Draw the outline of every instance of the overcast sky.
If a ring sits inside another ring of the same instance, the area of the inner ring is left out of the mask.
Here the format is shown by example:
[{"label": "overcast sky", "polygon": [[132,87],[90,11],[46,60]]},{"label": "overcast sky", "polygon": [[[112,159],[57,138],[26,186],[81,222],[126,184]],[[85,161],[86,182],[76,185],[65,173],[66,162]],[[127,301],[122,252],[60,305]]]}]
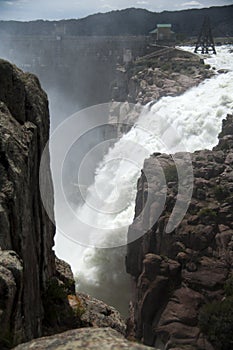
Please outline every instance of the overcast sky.
[{"label": "overcast sky", "polygon": [[113,10],[126,8],[130,7],[143,8],[153,11],[160,12],[164,10],[178,10],[190,8],[200,8],[214,6],[219,6],[233,4],[233,0],[154,0],[0,0],[0,19],[5,20],[13,19],[18,20],[50,19],[79,18],[87,16],[87,15],[99,12],[105,12]]}]

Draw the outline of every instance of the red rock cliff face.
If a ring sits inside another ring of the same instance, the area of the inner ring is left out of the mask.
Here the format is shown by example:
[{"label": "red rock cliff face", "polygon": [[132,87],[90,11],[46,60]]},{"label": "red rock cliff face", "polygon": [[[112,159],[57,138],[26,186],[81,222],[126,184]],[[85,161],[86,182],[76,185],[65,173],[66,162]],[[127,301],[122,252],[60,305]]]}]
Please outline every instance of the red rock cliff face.
[{"label": "red rock cliff face", "polygon": [[[177,177],[171,172],[167,181],[167,198],[164,210],[157,222],[144,236],[129,245],[126,260],[127,272],[131,274],[134,293],[131,316],[129,333],[149,345],[161,344],[167,349],[214,349],[199,329],[198,317],[200,309],[203,304],[216,300],[221,300],[224,296],[223,286],[232,272],[233,260],[233,224],[232,203],[233,181],[233,116],[228,116],[223,123],[223,129],[219,137],[219,143],[212,151],[206,150],[198,151],[191,155],[194,174],[194,188],[191,202],[188,211],[179,226],[169,234],[164,231],[176,199],[177,189]],[[148,183],[154,185],[153,177],[156,170],[156,162],[160,161],[165,173],[175,167],[171,156],[155,154],[144,162],[144,171],[138,182],[138,190],[136,202],[135,217],[139,215],[147,198],[148,192]],[[149,221],[156,210],[156,197],[149,209],[136,219],[129,229],[129,236],[137,234],[142,228],[142,222]]]},{"label": "red rock cliff face", "polygon": [[[0,248],[0,340],[6,345],[12,344],[41,335],[43,312],[41,296],[45,289],[46,283],[55,273],[55,267],[54,254],[52,250],[53,245],[54,229],[45,212],[40,198],[39,185],[39,172],[40,158],[49,136],[49,120],[48,103],[46,95],[41,88],[38,80],[35,76],[22,72],[8,62],[0,60]],[[51,190],[51,195],[48,199],[53,203],[52,186],[48,160],[45,182]]]}]

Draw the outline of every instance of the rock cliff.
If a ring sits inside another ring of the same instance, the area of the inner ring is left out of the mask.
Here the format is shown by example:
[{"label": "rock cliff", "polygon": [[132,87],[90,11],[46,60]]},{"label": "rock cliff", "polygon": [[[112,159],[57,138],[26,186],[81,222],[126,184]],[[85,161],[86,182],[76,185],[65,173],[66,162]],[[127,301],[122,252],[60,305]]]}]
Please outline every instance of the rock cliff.
[{"label": "rock cliff", "polygon": [[[38,80],[35,76],[24,73],[6,61],[0,60],[0,198],[0,282],[1,300],[0,337],[7,345],[41,335],[43,314],[42,292],[45,290],[47,281],[55,274],[55,268],[54,253],[52,252],[54,232],[54,227],[48,219],[40,199],[38,174],[41,155],[49,136],[49,120],[48,103],[46,95],[41,88]],[[48,159],[48,167],[47,176],[44,180],[52,190]],[[53,201],[52,195],[48,200]]]},{"label": "rock cliff", "polygon": [[[142,225],[152,220],[159,205],[154,197],[154,202],[150,204],[148,210],[142,212],[143,206],[146,202],[149,190],[156,194],[156,168],[159,162],[163,168],[167,182],[167,197],[164,209],[158,221],[148,230],[144,236],[128,246],[126,261],[127,272],[132,276],[134,295],[131,307],[131,317],[129,321],[129,334],[149,345],[158,345],[162,348],[175,350],[186,349],[204,349],[208,350],[219,349],[229,349],[226,338],[233,332],[228,332],[225,320],[232,326],[232,314],[230,306],[220,323],[224,323],[222,330],[226,335],[220,347],[215,344],[219,341],[212,336],[217,333],[218,326],[214,326],[214,331],[205,333],[213,319],[209,314],[224,307],[223,302],[227,298],[226,291],[226,283],[232,286],[233,252],[233,226],[232,203],[233,181],[233,116],[228,115],[227,119],[223,121],[223,129],[219,136],[219,143],[212,151],[208,150],[198,151],[190,155],[192,160],[194,176],[194,185],[192,198],[187,213],[179,225],[170,233],[166,233],[166,226],[177,198],[178,184],[176,168],[171,156],[160,154],[155,154],[145,161],[142,175],[138,182],[138,189],[135,212],[135,219],[129,230],[129,235],[134,235],[142,229]],[[204,305],[209,305],[209,309],[203,309]],[[218,308],[213,302],[219,303]],[[152,187],[148,190],[148,183]],[[228,294],[232,295],[232,288]]]}]

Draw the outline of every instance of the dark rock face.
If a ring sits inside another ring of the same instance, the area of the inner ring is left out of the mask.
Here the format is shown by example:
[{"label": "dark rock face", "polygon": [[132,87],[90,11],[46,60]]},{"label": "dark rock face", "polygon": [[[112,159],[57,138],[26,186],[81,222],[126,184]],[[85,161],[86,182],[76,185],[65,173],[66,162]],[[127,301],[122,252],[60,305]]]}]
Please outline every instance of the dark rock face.
[{"label": "dark rock face", "polygon": [[[23,299],[23,266],[22,262],[19,258],[14,251],[0,251],[0,290],[1,312],[1,331],[0,335],[3,339],[6,345],[10,344],[11,338],[11,334],[14,334],[18,339],[23,339],[23,324],[21,308],[21,303],[16,302]],[[12,317],[15,317],[13,322]]]},{"label": "dark rock face", "polygon": [[[167,184],[167,198],[164,210],[157,222],[148,230],[144,236],[128,246],[126,262],[127,271],[131,274],[134,291],[129,333],[149,345],[163,344],[166,349],[214,349],[199,329],[198,317],[200,309],[204,304],[216,300],[221,300],[224,296],[224,285],[227,279],[231,275],[233,267],[233,226],[232,203],[233,179],[233,116],[228,115],[227,119],[223,121],[223,129],[219,136],[219,143],[212,151],[206,150],[196,152],[190,155],[192,159],[194,176],[194,186],[192,198],[187,212],[181,223],[170,233],[166,233],[165,228],[175,202],[178,188],[177,179],[170,180]],[[147,181],[155,187],[150,190],[156,192],[156,182],[151,181],[156,171],[156,161],[160,162],[166,175],[166,169],[174,167],[173,159],[167,155],[155,154],[145,161],[143,170],[147,175],[147,180],[143,174],[139,180],[135,214],[139,215],[147,197],[148,187]],[[153,202],[148,211],[144,212],[131,226],[129,230],[129,235],[137,234],[141,226],[140,222],[153,219],[153,214],[157,209]]]},{"label": "dark rock face", "polygon": [[[49,136],[49,115],[47,98],[35,76],[22,72],[8,62],[1,60],[0,65],[0,194],[0,252],[0,292],[1,296],[0,339],[7,345],[29,339],[41,335],[42,330],[43,308],[41,296],[46,287],[46,283],[55,273],[55,265],[54,254],[52,250],[53,245],[54,229],[45,212],[40,198],[39,185],[39,172],[40,158]],[[43,180],[53,193],[48,159],[46,176]],[[52,195],[48,200],[53,201]]]}]

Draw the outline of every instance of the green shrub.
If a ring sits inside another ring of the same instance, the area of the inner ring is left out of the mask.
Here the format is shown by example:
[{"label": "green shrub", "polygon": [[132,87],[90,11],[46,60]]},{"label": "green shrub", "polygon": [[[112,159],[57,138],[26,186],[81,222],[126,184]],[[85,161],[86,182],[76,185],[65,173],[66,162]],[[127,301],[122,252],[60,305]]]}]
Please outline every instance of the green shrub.
[{"label": "green shrub", "polygon": [[216,218],[217,216],[216,210],[215,212],[213,209],[209,208],[204,208],[199,211],[199,216],[204,217]]},{"label": "green shrub", "polygon": [[59,319],[61,315],[60,314],[64,304],[67,297],[64,285],[60,285],[57,279],[53,278],[47,283],[47,287],[42,297],[45,312],[44,315],[44,324],[47,326],[52,326],[56,324]]},{"label": "green shrub", "polygon": [[68,298],[72,305],[73,305],[72,309],[73,308],[74,313],[76,317],[81,318],[83,314],[84,314],[86,310],[83,305],[81,300],[80,299],[77,295],[69,295]]},{"label": "green shrub", "polygon": [[214,194],[217,200],[220,201],[224,200],[229,194],[228,189],[222,186],[215,186],[214,189]]},{"label": "green shrub", "polygon": [[201,330],[207,337],[210,342],[219,350],[228,350],[233,349],[233,297],[227,297],[226,299],[220,302],[215,302],[204,305],[201,310],[199,316],[199,326]]},{"label": "green shrub", "polygon": [[168,61],[167,63],[164,63],[161,67],[162,70],[165,71],[170,71],[171,69],[171,65]]},{"label": "green shrub", "polygon": [[178,181],[178,177],[177,170],[175,165],[171,165],[171,166],[166,167],[164,170],[165,177],[167,182],[176,182]]},{"label": "green shrub", "polygon": [[59,284],[58,280],[56,279],[52,279],[47,283],[46,294],[46,298],[51,301],[56,302],[60,302],[58,301],[63,300],[66,298],[66,294],[65,287],[63,284]]},{"label": "green shrub", "polygon": [[15,345],[13,333],[13,332],[9,330],[3,333],[0,330],[0,349],[10,349]]}]

